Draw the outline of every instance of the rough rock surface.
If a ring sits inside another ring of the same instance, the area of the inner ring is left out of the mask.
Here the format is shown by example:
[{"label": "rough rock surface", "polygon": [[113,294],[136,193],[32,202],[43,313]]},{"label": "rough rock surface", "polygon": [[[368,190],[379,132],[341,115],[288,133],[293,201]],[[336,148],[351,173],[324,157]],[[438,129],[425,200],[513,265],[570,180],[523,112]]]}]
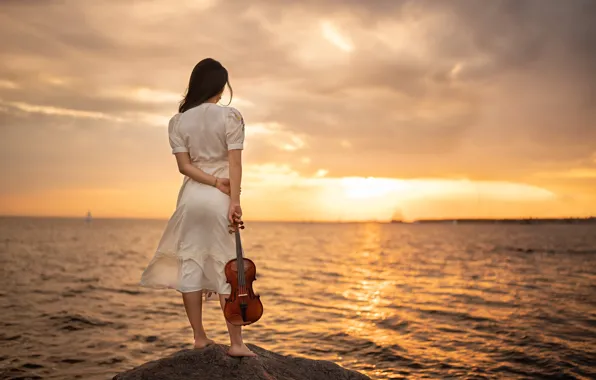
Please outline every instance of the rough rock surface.
[{"label": "rough rock surface", "polygon": [[222,345],[211,345],[201,350],[182,350],[168,357],[146,363],[138,367],[115,376],[112,380],[232,380],[363,380],[370,379],[366,376],[357,372],[345,369],[331,362],[283,356],[253,345],[247,345],[260,356],[253,358],[234,358],[227,355],[227,347]]}]

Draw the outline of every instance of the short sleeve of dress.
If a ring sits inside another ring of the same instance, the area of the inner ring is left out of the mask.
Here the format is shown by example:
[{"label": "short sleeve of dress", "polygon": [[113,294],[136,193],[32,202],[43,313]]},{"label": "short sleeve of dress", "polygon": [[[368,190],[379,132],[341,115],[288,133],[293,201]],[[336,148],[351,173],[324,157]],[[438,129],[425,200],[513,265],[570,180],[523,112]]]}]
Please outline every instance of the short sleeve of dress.
[{"label": "short sleeve of dress", "polygon": [[172,149],[172,154],[183,152],[187,152],[189,151],[186,146],[184,138],[179,131],[179,126],[180,114],[176,114],[175,116],[171,118],[168,126],[169,142]]},{"label": "short sleeve of dress", "polygon": [[228,111],[225,123],[226,131],[226,141],[228,150],[242,150],[244,142],[245,134],[245,126],[243,118],[239,111],[235,109],[230,107]]}]

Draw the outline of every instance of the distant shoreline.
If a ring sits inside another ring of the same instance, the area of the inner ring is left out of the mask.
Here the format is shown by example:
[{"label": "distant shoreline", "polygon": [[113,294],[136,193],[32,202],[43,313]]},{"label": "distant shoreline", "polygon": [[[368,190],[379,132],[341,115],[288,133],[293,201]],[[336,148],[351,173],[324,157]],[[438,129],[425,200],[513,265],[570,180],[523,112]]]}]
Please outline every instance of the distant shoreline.
[{"label": "distant shoreline", "polygon": [[[576,224],[587,225],[596,224],[596,216],[590,217],[544,218],[507,218],[499,219],[477,218],[459,218],[425,219],[408,221],[396,220],[387,221],[383,220],[318,220],[244,220],[248,223],[276,223],[299,224],[365,224],[369,223],[380,224],[405,224],[409,225],[416,224],[451,224],[455,225],[462,224],[505,224],[528,225],[557,224]],[[41,216],[19,215],[0,215],[0,220],[17,219],[39,219],[43,220],[86,221],[85,216],[76,217],[70,216]],[[168,222],[167,218],[118,217],[117,217],[94,217],[92,222],[109,221],[147,221]]]},{"label": "distant shoreline", "polygon": [[596,217],[588,217],[584,218],[524,218],[516,219],[518,218],[495,219],[475,218],[449,219],[426,219],[414,221],[407,221],[393,220],[389,223],[396,224],[517,224],[521,225],[552,224],[596,224]]}]

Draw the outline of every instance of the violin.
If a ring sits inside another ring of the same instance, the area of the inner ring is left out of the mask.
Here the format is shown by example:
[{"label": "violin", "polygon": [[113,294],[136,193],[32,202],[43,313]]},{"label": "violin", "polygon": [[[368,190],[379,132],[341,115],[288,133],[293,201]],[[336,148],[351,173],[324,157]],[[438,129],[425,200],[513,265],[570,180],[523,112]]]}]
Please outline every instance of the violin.
[{"label": "violin", "polygon": [[[243,251],[240,236],[240,229],[245,229],[241,220],[235,228],[236,252],[237,257],[229,261],[224,268],[227,281],[231,286],[231,293],[229,297],[225,299],[224,315],[227,321],[233,325],[238,326],[249,325],[258,321],[261,317],[263,313],[263,306],[260,300],[260,296],[253,292],[252,284],[256,279],[256,266],[253,261],[247,258],[243,257]],[[235,231],[231,230],[228,232],[232,233]]]}]

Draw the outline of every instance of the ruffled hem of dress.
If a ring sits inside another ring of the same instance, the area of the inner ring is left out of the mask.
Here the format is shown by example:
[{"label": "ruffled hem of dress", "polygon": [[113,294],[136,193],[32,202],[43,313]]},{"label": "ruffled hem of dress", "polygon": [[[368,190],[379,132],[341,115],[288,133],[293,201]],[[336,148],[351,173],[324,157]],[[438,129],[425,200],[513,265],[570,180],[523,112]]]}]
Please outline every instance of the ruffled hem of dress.
[{"label": "ruffled hem of dress", "polygon": [[181,293],[189,293],[198,291],[202,291],[204,293],[212,293],[225,295],[229,295],[231,292],[224,291],[220,291],[212,289],[202,287],[190,288],[185,288],[178,286],[170,286],[162,284],[156,283],[152,283],[141,280],[138,284],[142,287],[152,289],[162,290],[167,289],[175,290]]},{"label": "ruffled hem of dress", "polygon": [[[170,289],[175,290],[181,293],[188,293],[200,291],[203,293],[205,300],[213,299],[216,294],[226,295],[230,295],[229,285],[224,289],[214,289],[202,286],[190,287],[181,286],[182,266],[185,260],[190,260],[196,263],[199,267],[204,268],[206,259],[198,261],[194,258],[184,257],[177,253],[157,251],[152,259],[147,266],[142,275],[139,285],[146,288],[157,289]],[[163,260],[169,259],[176,262],[176,275],[169,273],[170,281],[162,281],[168,274],[162,274],[162,279],[147,280],[145,277],[156,264]],[[226,263],[211,256],[213,261],[225,266]],[[207,296],[211,293],[211,297]]]},{"label": "ruffled hem of dress", "polygon": [[[192,260],[199,264],[200,264],[206,260],[197,260],[191,255],[185,255],[180,252],[187,251],[194,251],[191,249],[182,249],[182,248],[175,252],[173,251],[165,251],[157,250],[149,265],[155,261],[159,259],[166,258],[176,259],[181,262],[185,260]],[[228,262],[218,259],[211,255],[209,255],[213,260],[225,266]],[[202,251],[208,251],[207,249]]]},{"label": "ruffled hem of dress", "polygon": [[218,298],[218,295],[222,295],[226,296],[230,295],[231,291],[219,291],[211,289],[201,288],[188,288],[174,287],[163,285],[147,283],[140,281],[139,284],[141,287],[158,290],[174,290],[182,294],[196,292],[201,292],[203,297],[205,301],[214,300]]}]

